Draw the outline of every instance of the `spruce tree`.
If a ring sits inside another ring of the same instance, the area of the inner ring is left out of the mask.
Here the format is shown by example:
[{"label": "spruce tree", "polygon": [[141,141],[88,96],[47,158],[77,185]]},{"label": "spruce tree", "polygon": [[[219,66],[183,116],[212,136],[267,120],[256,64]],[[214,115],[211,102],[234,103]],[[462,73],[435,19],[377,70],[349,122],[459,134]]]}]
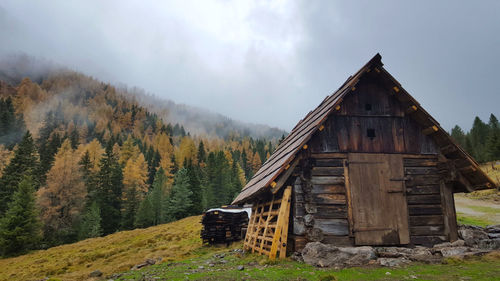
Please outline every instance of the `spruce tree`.
[{"label": "spruce tree", "polygon": [[13,195],[12,201],[8,204],[5,216],[0,219],[0,255],[7,256],[26,253],[28,250],[35,249],[41,238],[41,225],[38,219],[38,214],[35,205],[34,184],[30,176],[24,176],[19,183],[16,191]]},{"label": "spruce tree", "polygon": [[192,203],[190,215],[196,215],[201,214],[203,210],[202,201],[202,194],[201,183],[197,173],[195,167],[189,159],[185,165],[189,182],[189,189],[191,192],[191,196],[189,197]]},{"label": "spruce tree", "polygon": [[125,198],[126,202],[125,200],[123,203],[124,208],[122,218],[121,228],[126,230],[133,229],[135,220],[139,206],[139,200],[137,192],[138,191],[134,188],[128,188],[126,191]]},{"label": "spruce tree", "polygon": [[164,206],[164,202],[168,196],[167,191],[168,193],[168,179],[165,174],[164,170],[160,167],[157,172],[154,181],[152,185],[152,190],[150,194],[149,194],[153,211],[153,224],[155,225],[167,222],[169,219],[165,211]]},{"label": "spruce tree", "polygon": [[97,203],[94,200],[85,211],[82,217],[80,225],[79,234],[78,236],[79,240],[90,238],[98,237],[102,235],[101,220],[101,214],[100,209]]},{"label": "spruce tree", "polygon": [[168,213],[172,219],[177,220],[185,217],[190,214],[190,209],[192,206],[192,202],[190,198],[192,194],[190,190],[190,186],[188,173],[185,168],[181,168],[175,176],[174,185],[171,192],[169,200]]},{"label": "spruce tree", "polygon": [[206,152],[205,150],[203,141],[200,141],[198,148],[197,158],[199,166],[200,165],[206,162]]},{"label": "spruce tree", "polygon": [[136,216],[134,225],[135,227],[144,228],[151,226],[154,224],[154,214],[151,202],[149,197],[147,195],[142,202],[141,202]]},{"label": "spruce tree", "polygon": [[466,136],[463,130],[457,125],[451,129],[451,136],[461,147],[465,147],[465,140]]},{"label": "spruce tree", "polygon": [[[36,149],[30,132],[27,131],[14,153],[14,157],[6,167],[3,172],[2,178],[0,178],[0,216],[6,211],[8,203],[11,201],[12,196],[17,189],[19,183],[23,178],[25,176],[33,176],[38,164],[38,160],[36,154]],[[32,178],[35,189],[38,188],[38,183]]]},{"label": "spruce tree", "polygon": [[103,234],[109,234],[114,232],[119,229],[121,218],[121,202],[123,182],[122,184],[123,176],[121,167],[113,152],[112,142],[109,142],[106,148],[106,151],[99,164],[100,170],[97,176],[96,182],[97,186],[97,197],[98,203],[101,209],[102,224]]}]

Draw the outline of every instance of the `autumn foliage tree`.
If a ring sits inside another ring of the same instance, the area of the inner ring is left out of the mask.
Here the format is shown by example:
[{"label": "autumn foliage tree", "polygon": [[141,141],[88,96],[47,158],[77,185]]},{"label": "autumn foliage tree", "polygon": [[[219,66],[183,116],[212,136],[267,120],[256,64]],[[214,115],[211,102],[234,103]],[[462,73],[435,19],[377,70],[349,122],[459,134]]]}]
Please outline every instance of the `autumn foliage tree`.
[{"label": "autumn foliage tree", "polygon": [[78,153],[72,149],[70,140],[66,139],[55,156],[54,164],[47,175],[47,184],[40,189],[37,193],[37,202],[40,209],[41,220],[44,224],[44,230],[45,236],[50,236],[66,242],[75,241],[77,232],[76,223],[83,209],[87,191],[83,181],[81,171],[78,163],[79,159]]}]

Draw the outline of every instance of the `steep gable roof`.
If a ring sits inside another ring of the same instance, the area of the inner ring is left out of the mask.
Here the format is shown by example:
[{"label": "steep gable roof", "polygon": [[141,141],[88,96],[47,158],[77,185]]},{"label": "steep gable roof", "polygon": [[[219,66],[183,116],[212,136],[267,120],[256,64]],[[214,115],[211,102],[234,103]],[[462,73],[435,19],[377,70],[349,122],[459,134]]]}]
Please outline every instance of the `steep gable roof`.
[{"label": "steep gable roof", "polygon": [[326,97],[317,108],[310,112],[297,124],[269,158],[246,185],[233,202],[233,204],[239,204],[245,202],[272,185],[277,178],[287,169],[300,150],[320,127],[332,112],[336,110],[342,101],[346,94],[352,91],[360,79],[364,74],[373,70],[384,76],[390,83],[394,85],[393,90],[414,106],[416,112],[412,116],[419,123],[434,131],[433,138],[439,138],[441,143],[445,143],[447,146],[440,146],[456,154],[457,158],[463,161],[462,165],[469,167],[470,171],[464,175],[475,189],[489,188],[496,185],[479,167],[478,163],[453,141],[446,131],[440,127],[439,123],[426,112],[415,99],[404,90],[401,86],[383,67],[380,54],[376,54],[373,58],[358,71],[354,75],[349,77],[340,88],[331,95]]}]

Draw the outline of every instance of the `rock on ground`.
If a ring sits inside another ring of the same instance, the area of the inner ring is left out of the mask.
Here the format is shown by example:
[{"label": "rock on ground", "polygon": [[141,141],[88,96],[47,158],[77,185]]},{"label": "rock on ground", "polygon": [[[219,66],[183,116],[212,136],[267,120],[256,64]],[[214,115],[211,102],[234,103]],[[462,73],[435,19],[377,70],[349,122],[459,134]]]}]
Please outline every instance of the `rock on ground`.
[{"label": "rock on ground", "polygon": [[371,260],[375,260],[376,258],[375,252],[373,248],[368,246],[358,247],[335,247],[337,246],[323,244],[319,242],[311,242],[306,245],[302,252],[302,257],[305,262],[312,265],[322,267],[328,267],[336,265],[362,265],[367,263]]}]

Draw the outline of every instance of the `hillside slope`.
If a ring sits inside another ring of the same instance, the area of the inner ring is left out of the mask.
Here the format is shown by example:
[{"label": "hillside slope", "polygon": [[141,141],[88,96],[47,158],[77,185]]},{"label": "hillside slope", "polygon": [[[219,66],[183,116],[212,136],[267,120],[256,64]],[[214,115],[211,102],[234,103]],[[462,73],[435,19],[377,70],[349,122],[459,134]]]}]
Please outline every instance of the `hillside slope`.
[{"label": "hillside slope", "polygon": [[128,270],[133,266],[142,262],[147,258],[156,259],[161,257],[163,261],[175,260],[189,257],[195,255],[197,250],[203,246],[200,237],[201,223],[200,225],[201,216],[193,216],[172,223],[141,229],[120,232],[103,237],[88,239],[73,244],[69,244],[38,251],[14,258],[0,259],[0,280],[38,280],[47,277],[52,277],[64,280],[88,280],[89,273],[97,269],[103,272],[104,276],[114,273]]}]

